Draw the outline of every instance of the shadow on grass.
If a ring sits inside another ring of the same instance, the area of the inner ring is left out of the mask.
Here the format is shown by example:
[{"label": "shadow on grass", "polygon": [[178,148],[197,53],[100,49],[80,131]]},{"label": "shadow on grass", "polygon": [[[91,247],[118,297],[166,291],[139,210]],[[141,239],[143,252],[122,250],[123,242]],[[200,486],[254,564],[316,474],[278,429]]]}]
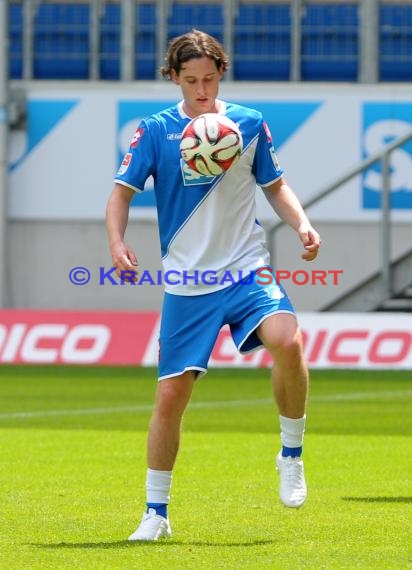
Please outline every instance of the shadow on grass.
[{"label": "shadow on grass", "polygon": [[412,496],[377,496],[375,497],[342,497],[342,500],[355,502],[378,503],[412,503]]},{"label": "shadow on grass", "polygon": [[131,548],[147,546],[151,547],[188,546],[229,547],[251,547],[270,544],[274,544],[278,541],[269,540],[259,540],[244,542],[225,543],[221,542],[201,541],[183,541],[169,540],[153,542],[141,542],[137,541],[133,542],[125,540],[108,542],[70,543],[65,542],[50,544],[33,543],[26,546],[48,549],[100,549],[98,548],[107,549]]}]

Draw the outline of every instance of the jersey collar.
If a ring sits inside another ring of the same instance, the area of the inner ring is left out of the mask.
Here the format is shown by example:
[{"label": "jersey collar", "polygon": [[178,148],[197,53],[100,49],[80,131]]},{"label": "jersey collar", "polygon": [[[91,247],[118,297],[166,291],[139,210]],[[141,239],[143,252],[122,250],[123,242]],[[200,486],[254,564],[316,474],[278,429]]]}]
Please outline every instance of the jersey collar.
[{"label": "jersey collar", "polygon": [[[190,117],[184,112],[183,107],[184,102],[182,99],[178,104],[177,106],[178,112],[181,118],[190,119]],[[219,114],[226,114],[226,102],[219,99],[215,100],[218,102],[219,108]]]}]

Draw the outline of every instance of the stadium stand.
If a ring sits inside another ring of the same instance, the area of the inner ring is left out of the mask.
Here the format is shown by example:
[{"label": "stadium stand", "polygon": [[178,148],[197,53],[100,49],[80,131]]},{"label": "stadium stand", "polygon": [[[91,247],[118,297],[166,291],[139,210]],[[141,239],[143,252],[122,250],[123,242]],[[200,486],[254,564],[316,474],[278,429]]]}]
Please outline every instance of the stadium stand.
[{"label": "stadium stand", "polygon": [[358,3],[341,5],[333,4],[312,4],[305,7],[302,25],[302,79],[314,81],[356,81],[358,73]]},{"label": "stadium stand", "polygon": [[101,21],[100,36],[101,40],[100,49],[100,76],[105,79],[112,80],[120,80],[120,9],[118,4],[108,4],[105,8]]},{"label": "stadium stand", "polygon": [[40,3],[35,11],[34,20],[33,53],[33,64],[34,76],[39,79],[89,79],[89,55],[90,8],[88,3],[78,4]]},{"label": "stadium stand", "polygon": [[[10,79],[21,79],[24,74],[24,53],[31,53],[33,79],[88,79],[90,75],[91,4],[85,0],[35,1],[33,13],[33,33],[29,50],[24,50],[26,12],[22,0],[10,0],[9,5],[9,61]],[[303,0],[301,46],[301,79],[305,81],[357,81],[359,76],[360,29],[359,0]],[[287,0],[255,1],[235,1],[233,13],[233,51],[232,55],[233,75],[234,80],[257,80],[286,81],[290,79],[291,56],[291,2]],[[381,81],[412,81],[412,3],[408,0],[387,0],[380,3],[379,24],[380,59],[379,68]],[[168,3],[167,26],[167,40],[196,26],[211,33],[223,42],[225,31],[225,16],[224,3],[211,0],[200,3],[181,0]],[[155,79],[158,65],[156,34],[158,29],[156,0],[135,3],[135,42],[134,69],[135,79]],[[100,79],[119,80],[121,76],[121,1],[100,2],[99,59]]]},{"label": "stadium stand", "polygon": [[9,6],[9,75],[11,79],[21,79],[23,71],[23,40],[22,33],[23,27],[22,8],[21,4],[17,4],[11,3]]},{"label": "stadium stand", "polygon": [[239,5],[234,24],[234,52],[233,57],[234,79],[243,80],[288,80],[290,73],[290,4],[249,4],[243,3]]},{"label": "stadium stand", "polygon": [[380,49],[381,53],[380,64],[380,77],[382,81],[412,81],[412,4],[393,4],[381,5],[380,10]]},{"label": "stadium stand", "polygon": [[[136,4],[135,17],[135,48],[134,67],[136,79],[153,80],[156,76],[156,12],[154,3]],[[120,80],[121,10],[119,3],[106,4],[101,20],[100,35],[100,78],[108,80]]]},{"label": "stadium stand", "polygon": [[171,3],[168,21],[168,39],[185,33],[194,27],[202,30],[215,36],[219,41],[223,42],[223,36],[224,16],[222,4],[208,3]]}]

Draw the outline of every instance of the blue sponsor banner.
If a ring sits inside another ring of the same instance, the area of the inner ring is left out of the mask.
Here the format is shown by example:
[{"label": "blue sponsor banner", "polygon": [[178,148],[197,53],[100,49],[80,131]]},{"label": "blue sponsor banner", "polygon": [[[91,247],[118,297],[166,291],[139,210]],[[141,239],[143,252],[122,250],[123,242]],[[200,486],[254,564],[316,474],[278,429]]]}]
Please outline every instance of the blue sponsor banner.
[{"label": "blue sponsor banner", "polygon": [[278,149],[293,135],[301,128],[304,124],[324,103],[320,101],[312,101],[308,102],[304,101],[286,102],[280,101],[274,102],[252,101],[238,103],[260,111],[269,127],[272,135],[275,148]]},{"label": "blue sponsor banner", "polygon": [[78,104],[80,100],[54,100],[49,99],[45,100],[29,100],[27,103],[27,128],[26,143],[20,154],[9,166],[9,170],[12,171],[19,167],[20,165],[27,157],[58,125]]},{"label": "blue sponsor banner", "polygon": [[[362,146],[363,158],[369,157],[410,130],[412,126],[412,103],[404,102],[365,102],[363,106],[363,113]],[[391,153],[390,166],[391,208],[402,210],[412,209],[412,140],[401,148],[396,149]],[[381,208],[382,176],[381,162],[378,162],[364,173],[362,181],[362,208],[371,210]]]}]

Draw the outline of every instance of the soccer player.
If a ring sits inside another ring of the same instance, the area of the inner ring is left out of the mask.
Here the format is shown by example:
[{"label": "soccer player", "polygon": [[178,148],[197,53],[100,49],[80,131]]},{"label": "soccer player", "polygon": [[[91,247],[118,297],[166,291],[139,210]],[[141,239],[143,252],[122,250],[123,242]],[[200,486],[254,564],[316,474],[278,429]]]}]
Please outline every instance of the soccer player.
[{"label": "soccer player", "polygon": [[[179,446],[181,421],[196,380],[207,372],[208,361],[220,328],[227,323],[238,350],[243,353],[266,347],[275,361],[272,373],[273,389],[280,417],[281,449],[274,460],[280,476],[280,499],[287,507],[298,508],[305,502],[307,492],[301,455],[305,425],[308,384],[308,371],[302,353],[302,341],[294,309],[283,287],[274,280],[260,279],[256,273],[270,264],[264,233],[255,216],[256,183],[263,189],[273,210],[295,230],[303,246],[302,259],[310,261],[317,257],[321,239],[309,221],[277,162],[270,132],[260,112],[218,99],[219,84],[228,66],[228,59],[221,45],[211,36],[197,29],[171,40],[162,70],[163,76],[172,80],[181,89],[182,101],[141,121],[115,179],[115,185],[107,204],[107,227],[112,260],[118,271],[130,271],[134,282],[137,278],[137,259],[133,249],[124,242],[130,203],[135,193],[143,190],[147,177],[153,176],[156,199],[163,266],[165,270],[192,277],[166,283],[159,341],[159,378],[154,409],[148,432],[146,489],[147,505],[139,527],[128,539],[132,541],[152,541],[171,536],[168,509],[173,470]],[[182,131],[192,118],[207,112],[223,114],[239,124],[245,147],[237,164],[223,175],[214,177],[200,175],[189,168],[181,159],[179,145]],[[198,276],[210,270],[220,277],[230,272],[232,276],[253,274],[253,280],[232,282],[215,280],[212,285]]]}]

